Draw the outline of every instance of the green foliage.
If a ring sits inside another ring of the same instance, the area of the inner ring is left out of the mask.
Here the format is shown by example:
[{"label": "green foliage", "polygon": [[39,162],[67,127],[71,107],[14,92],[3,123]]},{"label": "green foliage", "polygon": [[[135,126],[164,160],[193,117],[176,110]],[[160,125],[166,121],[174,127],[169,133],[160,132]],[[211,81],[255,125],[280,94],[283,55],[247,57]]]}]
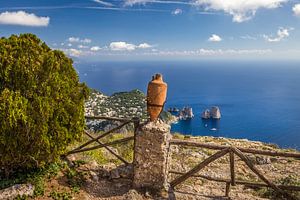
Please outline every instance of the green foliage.
[{"label": "green foliage", "polygon": [[[272,189],[270,188],[262,188],[256,191],[258,194],[258,195],[265,198],[274,199],[280,199],[284,200],[287,199],[286,195],[283,195],[278,193]],[[287,186],[291,185],[296,186],[300,186],[300,178],[295,175],[290,175],[286,177],[278,180],[276,182],[277,185],[287,185]],[[298,191],[285,191],[290,194],[289,195],[294,197],[296,199],[300,199],[300,192]]]},{"label": "green foliage", "polygon": [[85,181],[85,178],[86,172],[81,172],[83,171],[76,170],[76,168],[68,168],[66,172],[66,176],[68,180],[69,181],[67,181],[71,188],[72,192],[76,192],[75,193],[79,192],[80,188],[81,188]]},{"label": "green foliage", "polygon": [[[133,161],[134,152],[133,151],[134,145],[133,141],[130,141],[125,144],[119,144],[113,145],[111,146],[117,149],[120,156],[126,160],[126,161],[131,162]],[[114,134],[110,136],[106,142],[111,142],[122,139],[126,137],[133,136],[128,134],[126,135],[122,133],[118,133],[120,134]],[[121,163],[121,161],[117,160],[118,161]]]},{"label": "green foliage", "polygon": [[49,197],[50,197],[55,200],[71,200],[72,198],[72,194],[69,192],[63,192],[51,191],[50,195],[49,193]]},{"label": "green foliage", "polygon": [[[43,196],[45,192],[45,180],[50,179],[57,176],[59,171],[60,171],[67,166],[66,165],[62,163],[52,163],[50,164],[45,166],[41,168],[35,169],[31,169],[33,170],[25,172],[20,172],[16,173],[13,177],[0,179],[0,190],[4,188],[9,187],[16,184],[30,183],[34,185],[35,189],[34,192],[34,196]],[[21,197],[16,198],[18,199],[27,199],[26,195]]]},{"label": "green foliage", "polygon": [[57,160],[61,154],[65,152],[66,146],[76,140],[80,139],[85,125],[84,114],[84,100],[88,95],[88,88],[83,84],[79,83],[78,75],[72,65],[72,60],[65,56],[63,52],[56,50],[52,50],[44,43],[34,35],[30,34],[22,34],[19,36],[13,35],[8,38],[0,38],[0,158],[0,168],[6,172],[6,176],[12,170],[23,168],[24,169],[43,166],[47,163]]}]

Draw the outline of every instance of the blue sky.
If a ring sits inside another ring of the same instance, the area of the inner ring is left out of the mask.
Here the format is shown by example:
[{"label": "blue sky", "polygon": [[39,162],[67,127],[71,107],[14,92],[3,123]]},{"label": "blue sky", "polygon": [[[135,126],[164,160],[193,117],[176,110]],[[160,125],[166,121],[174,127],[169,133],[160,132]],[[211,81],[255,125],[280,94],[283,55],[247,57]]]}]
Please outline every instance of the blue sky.
[{"label": "blue sky", "polygon": [[8,37],[9,35],[29,32],[37,35],[51,47],[62,50],[75,59],[95,61],[102,60],[144,60],[185,59],[263,59],[300,60],[300,1],[290,0],[175,0],[75,0],[40,0],[12,1],[0,0],[0,36]]}]

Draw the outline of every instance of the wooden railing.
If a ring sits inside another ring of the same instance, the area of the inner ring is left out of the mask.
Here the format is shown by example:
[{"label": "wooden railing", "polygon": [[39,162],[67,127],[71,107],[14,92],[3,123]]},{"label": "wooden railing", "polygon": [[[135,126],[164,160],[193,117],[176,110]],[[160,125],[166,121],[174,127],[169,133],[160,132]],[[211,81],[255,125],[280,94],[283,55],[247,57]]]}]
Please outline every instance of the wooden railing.
[{"label": "wooden railing", "polygon": [[[100,120],[117,121],[122,122],[121,124],[107,131],[96,137],[92,136],[92,135],[89,131],[85,130],[84,133],[91,139],[78,147],[68,152],[66,155],[74,154],[93,150],[101,148],[104,148],[125,164],[129,164],[130,163],[113,151],[113,150],[109,147],[113,145],[126,143],[130,141],[133,141],[135,137],[133,136],[132,136],[117,140],[106,143],[101,143],[101,139],[109,135],[114,133],[118,130],[131,123],[134,125],[134,136],[136,132],[140,122],[139,118],[135,118],[129,119],[110,117],[96,116],[86,116],[85,118],[89,120]],[[91,144],[93,143],[97,143],[98,144],[91,147],[86,147]]]},{"label": "wooden railing", "polygon": [[[271,156],[288,157],[293,158],[300,159],[300,153],[279,152],[253,149],[243,148],[238,148],[231,146],[210,144],[204,143],[194,142],[174,139],[170,141],[170,145],[177,145],[194,147],[205,148],[215,150],[219,150],[218,152],[207,158],[193,168],[187,172],[169,171],[169,173],[181,175],[169,183],[173,189],[180,184],[186,180],[191,177],[196,177],[206,179],[211,181],[222,182],[226,183],[225,197],[229,197],[230,190],[231,186],[239,185],[243,185],[255,187],[269,187],[273,189],[280,194],[281,194],[290,199],[296,199],[285,191],[287,190],[296,191],[300,191],[300,186],[284,185],[277,185],[272,182],[266,178],[263,174],[249,159],[244,153],[258,154],[261,155]],[[209,164],[229,153],[230,167],[230,179],[216,178],[197,174],[198,172]],[[252,182],[236,180],[235,171],[235,163],[234,156],[238,156],[263,182]]]}]

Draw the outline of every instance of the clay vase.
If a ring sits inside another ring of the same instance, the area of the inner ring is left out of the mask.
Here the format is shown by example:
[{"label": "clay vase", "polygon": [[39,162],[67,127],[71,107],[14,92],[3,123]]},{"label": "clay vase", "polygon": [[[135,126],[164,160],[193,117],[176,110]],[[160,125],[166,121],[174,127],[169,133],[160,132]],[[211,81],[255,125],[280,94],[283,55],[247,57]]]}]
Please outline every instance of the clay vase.
[{"label": "clay vase", "polygon": [[152,77],[152,81],[150,83],[149,81],[147,92],[147,111],[150,117],[150,121],[155,121],[159,116],[163,109],[167,94],[167,84],[164,82],[161,74],[156,74],[156,75]]}]

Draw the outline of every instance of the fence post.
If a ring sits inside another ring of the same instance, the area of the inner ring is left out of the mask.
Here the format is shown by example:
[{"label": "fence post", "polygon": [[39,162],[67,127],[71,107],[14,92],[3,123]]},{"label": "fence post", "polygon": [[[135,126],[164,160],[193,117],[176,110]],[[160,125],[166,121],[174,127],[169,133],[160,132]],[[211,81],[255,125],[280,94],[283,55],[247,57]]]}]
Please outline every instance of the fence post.
[{"label": "fence post", "polygon": [[157,121],[147,123],[139,126],[135,136],[134,157],[134,172],[133,187],[137,189],[146,189],[154,192],[164,198],[168,198],[168,194],[169,186],[167,181],[168,171],[168,166],[169,142],[171,138],[170,130],[170,126],[164,123],[159,120],[155,120]]}]

